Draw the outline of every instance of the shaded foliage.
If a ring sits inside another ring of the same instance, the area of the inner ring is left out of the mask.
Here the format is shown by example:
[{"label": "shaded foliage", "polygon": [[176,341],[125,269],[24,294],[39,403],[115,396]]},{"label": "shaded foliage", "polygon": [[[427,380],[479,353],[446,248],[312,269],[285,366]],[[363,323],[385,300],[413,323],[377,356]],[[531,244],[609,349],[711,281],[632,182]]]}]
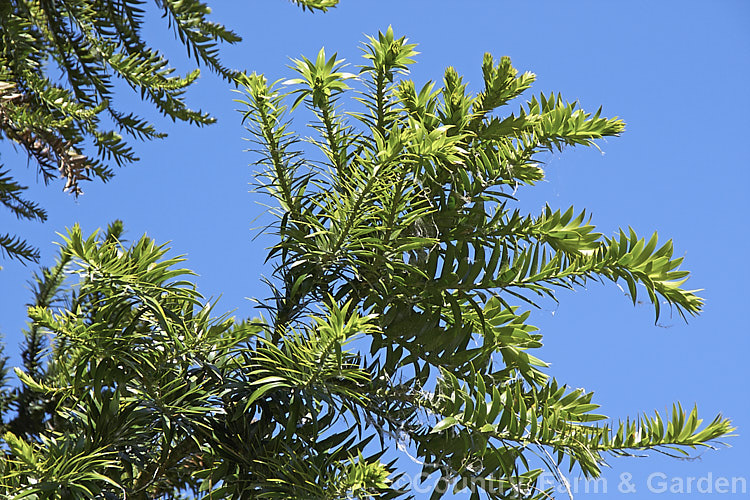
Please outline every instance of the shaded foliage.
[{"label": "shaded foliage", "polygon": [[[0,136],[24,152],[36,166],[39,177],[46,183],[58,178],[65,180],[64,189],[77,195],[82,192],[82,182],[96,178],[106,181],[113,176],[112,166],[122,166],[137,161],[136,153],[124,137],[140,140],[163,138],[167,135],[143,118],[115,106],[115,86],[124,83],[166,117],[200,126],[215,122],[207,112],[189,109],[183,95],[201,74],[198,67],[184,75],[177,75],[166,56],[141,36],[146,17],[159,13],[197,66],[204,66],[231,83],[240,73],[223,66],[219,57],[220,43],[235,44],[242,39],[226,27],[209,20],[210,8],[199,0],[156,0],[150,12],[145,0],[58,0],[54,2],[38,0],[5,0],[0,5]],[[46,212],[36,203],[18,196],[26,188],[16,183],[7,169],[0,172],[0,202],[19,218],[46,220]],[[26,261],[38,261],[38,251],[17,237],[0,234],[0,250],[8,256]],[[338,2],[331,0],[306,0],[294,2],[308,10],[325,10]]]}]

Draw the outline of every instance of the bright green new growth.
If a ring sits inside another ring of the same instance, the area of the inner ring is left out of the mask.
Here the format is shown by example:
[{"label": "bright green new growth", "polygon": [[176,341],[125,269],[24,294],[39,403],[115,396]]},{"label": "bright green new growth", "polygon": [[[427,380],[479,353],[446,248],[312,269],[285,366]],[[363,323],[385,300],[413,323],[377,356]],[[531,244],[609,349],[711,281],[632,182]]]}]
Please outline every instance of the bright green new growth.
[{"label": "bright green new growth", "polygon": [[[733,430],[729,421],[719,416],[707,424],[677,404],[669,416],[643,416],[613,424],[597,413],[591,393],[570,389],[549,377],[546,363],[531,354],[543,341],[525,306],[553,297],[556,287],[574,288],[592,279],[626,283],[633,301],[644,288],[658,315],[662,300],[683,315],[698,314],[703,301],[681,286],[687,277],[669,242],[659,247],[656,236],[642,240],[630,230],[609,238],[597,233],[584,212],[546,208],[536,217],[513,208],[514,195],[543,178],[539,153],[622,133],[623,122],[584,112],[556,95],[533,97],[517,113],[501,115],[498,110],[530,88],[535,76],[516,72],[508,59],[483,58],[484,91],[470,96],[460,76],[449,67],[440,86],[430,82],[419,89],[405,77],[416,48],[388,30],[364,45],[365,62],[357,76],[346,72],[336,56],[292,61],[298,75],[281,86],[255,74],[243,77],[245,118],[260,152],[258,184],[275,199],[277,244],[271,249],[270,299],[259,300],[265,315],[247,322],[216,317],[189,281],[190,274],[146,237],[129,246],[120,243],[121,225],[112,225],[105,236],[84,238],[77,226],[66,235],[57,264],[39,275],[24,359],[42,359],[42,334],[54,338],[46,367],[27,362],[19,373],[24,389],[3,397],[5,403],[34,418],[5,424],[0,492],[20,498],[181,498],[185,492],[210,498],[399,498],[411,495],[397,483],[403,474],[389,449],[405,445],[423,465],[423,472],[441,477],[432,498],[439,498],[455,484],[472,488],[472,498],[549,498],[553,492],[538,489],[539,465],[556,474],[577,467],[587,476],[598,476],[607,455],[630,455],[652,449],[674,455],[712,444]],[[312,144],[321,155],[308,158],[288,116],[302,104],[314,114]],[[356,112],[342,112],[349,94],[358,102]]]},{"label": "bright green new growth", "polygon": [[[516,305],[554,296],[554,287],[574,288],[589,279],[625,282],[635,303],[640,283],[659,315],[662,300],[682,315],[699,313],[703,300],[681,287],[689,273],[678,270],[682,258],[673,259],[671,241],[658,246],[656,234],[644,241],[629,229],[610,238],[597,233],[583,211],[546,209],[538,216],[527,216],[512,208],[515,192],[544,178],[537,154],[574,145],[593,145],[595,140],[624,131],[623,121],[587,113],[558,95],[533,97],[514,114],[494,114],[529,88],[535,79],[532,73],[519,74],[506,57],[497,62],[488,54],[482,64],[485,88],[476,96],[468,95],[461,77],[451,67],[446,70],[441,89],[431,82],[419,88],[404,78],[416,48],[389,30],[364,46],[365,61],[356,80],[365,88],[354,95],[365,110],[346,113],[344,99],[355,79],[335,56],[292,61],[300,77],[285,81],[295,99],[287,110],[284,91],[255,74],[245,79],[247,120],[259,146],[260,183],[278,202],[276,230],[280,240],[270,253],[277,263],[273,330],[281,342],[287,329],[309,323],[308,310],[323,301],[351,304],[374,319],[378,328],[368,337],[369,352],[359,352],[374,381],[390,380],[390,385],[375,391],[381,412],[376,412],[380,437],[415,446],[426,473],[438,472],[446,483],[473,485],[495,499],[522,489],[531,496],[545,497],[532,486],[540,470],[523,470],[531,453],[539,456],[555,474],[564,458],[588,476],[598,476],[606,453],[625,455],[644,448],[676,453],[707,443],[731,431],[730,423],[719,416],[700,431],[695,410],[688,415],[678,406],[667,424],[659,414],[613,425],[593,413],[592,394],[561,386],[541,369],[548,365],[529,353],[543,338],[527,321],[529,314]],[[314,113],[317,137],[306,139],[318,148],[324,160],[308,159],[299,149],[287,115],[303,102]],[[434,392],[427,391],[436,375],[438,379]]]}]

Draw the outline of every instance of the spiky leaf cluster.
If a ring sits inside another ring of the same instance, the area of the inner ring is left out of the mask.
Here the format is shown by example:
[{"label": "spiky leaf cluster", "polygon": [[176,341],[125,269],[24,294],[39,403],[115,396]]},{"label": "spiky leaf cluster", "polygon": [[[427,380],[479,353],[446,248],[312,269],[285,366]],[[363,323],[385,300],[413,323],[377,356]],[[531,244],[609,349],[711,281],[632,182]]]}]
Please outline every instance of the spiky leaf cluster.
[{"label": "spiky leaf cluster", "polygon": [[[700,312],[702,299],[682,286],[687,277],[669,244],[639,237],[631,230],[602,236],[582,210],[545,208],[537,215],[522,214],[514,198],[545,175],[538,154],[620,134],[622,121],[583,111],[558,95],[531,97],[512,114],[503,109],[531,86],[533,74],[517,72],[508,59],[483,58],[484,91],[472,95],[455,69],[447,68],[442,83],[418,87],[406,78],[416,47],[390,30],[368,39],[358,75],[347,72],[337,55],[293,60],[296,75],[281,85],[254,74],[243,77],[245,119],[258,149],[258,184],[274,199],[276,220],[268,229],[278,237],[268,256],[275,272],[266,279],[271,296],[258,301],[263,314],[249,321],[217,316],[191,283],[191,274],[148,237],[126,246],[116,223],[102,236],[84,237],[76,226],[65,236],[57,264],[37,276],[23,367],[16,371],[24,386],[2,400],[20,416],[4,426],[0,492],[20,498],[180,498],[189,492],[200,498],[412,498],[411,482],[397,461],[403,452],[421,464],[423,475],[436,479],[432,499],[468,486],[474,498],[551,498],[552,490],[541,491],[539,477],[545,469],[561,477],[565,467],[596,478],[609,455],[635,455],[650,450],[676,455],[711,446],[733,429],[721,415],[703,426],[696,409],[687,412],[677,403],[669,415],[645,415],[614,422],[599,414],[592,393],[568,387],[549,375],[548,365],[533,354],[544,338],[530,322],[533,305],[553,299],[556,288],[577,288],[590,279],[625,283],[633,300],[644,292],[659,315],[662,301],[685,316]],[[313,114],[311,148],[294,130],[290,117],[306,111]]]},{"label": "spiky leaf cluster", "polygon": [[[366,335],[374,328],[373,319],[333,303],[304,328],[286,331],[283,342],[271,342],[271,331],[261,318],[244,322],[213,314],[213,306],[204,300],[189,281],[193,273],[178,266],[183,259],[166,256],[167,249],[144,237],[129,245],[121,241],[122,224],[112,223],[106,234],[84,237],[77,225],[64,236],[57,263],[35,276],[35,301],[30,306],[22,368],[15,369],[22,387],[0,392],[3,448],[0,457],[0,495],[9,498],[183,498],[186,492],[218,498],[368,498],[382,491],[388,496],[388,482],[394,471],[365,449],[373,436],[362,439],[340,430],[342,417],[368,401],[369,372],[345,346],[357,336]],[[4,360],[0,373],[5,378]]]},{"label": "spiky leaf cluster", "polygon": [[[50,2],[31,0],[10,0],[0,5],[0,136],[17,146],[36,164],[39,175],[46,183],[58,178],[64,179],[66,190],[79,194],[82,182],[96,178],[106,181],[113,175],[112,166],[123,166],[137,160],[136,153],[123,137],[147,140],[166,136],[152,124],[131,112],[124,112],[115,105],[115,87],[124,82],[168,118],[203,125],[214,121],[207,113],[188,109],[183,94],[199,75],[198,68],[183,76],[177,75],[164,54],[148,44],[142,35],[148,5],[142,0],[111,1],[73,0]],[[156,1],[156,6],[197,64],[204,65],[230,81],[237,73],[221,65],[218,55],[218,43],[237,43],[241,38],[224,27],[208,20],[209,8],[199,0],[183,1]],[[18,217],[43,219],[47,216],[40,207],[17,196],[20,187],[5,171],[0,193],[4,204]],[[19,247],[4,239],[2,249],[12,257],[36,261],[37,255],[33,249]]]},{"label": "spiky leaf cluster", "polygon": [[[8,0],[0,3],[0,136],[25,153],[36,166],[40,178],[46,183],[62,177],[65,191],[81,194],[83,182],[97,178],[106,181],[113,176],[112,166],[120,167],[138,160],[136,153],[126,139],[149,140],[165,137],[165,133],[143,118],[116,105],[116,88],[129,87],[167,118],[202,126],[216,121],[207,112],[190,109],[185,102],[185,93],[201,73],[197,67],[183,75],[177,74],[162,50],[149,44],[143,35],[144,25],[149,19],[166,24],[183,46],[196,66],[204,66],[231,83],[239,73],[223,65],[219,57],[219,46],[223,43],[234,44],[242,40],[237,34],[209,19],[211,9],[201,0],[59,0],[54,2],[35,0]],[[9,171],[0,172],[0,202],[19,218],[45,220],[46,212],[35,203],[18,197],[24,187],[15,182]],[[0,252],[27,262],[38,260],[38,251],[13,235],[0,235]],[[303,9],[324,11],[338,3],[332,0],[296,1]]]},{"label": "spiky leaf cluster", "polygon": [[[619,135],[625,128],[621,120],[587,112],[556,94],[531,96],[513,112],[507,110],[532,86],[534,74],[518,72],[506,56],[497,61],[488,53],[482,62],[483,90],[471,95],[462,77],[449,66],[440,85],[432,81],[420,87],[405,77],[416,54],[415,45],[389,31],[368,39],[356,78],[335,55],[292,61],[299,77],[270,85],[261,74],[246,77],[245,118],[257,144],[260,186],[277,201],[275,232],[280,240],[268,256],[276,264],[270,313],[278,340],[288,328],[308,322],[311,309],[331,299],[371,317],[377,326],[359,349],[375,383],[374,404],[363,404],[369,426],[384,440],[415,448],[426,475],[437,475],[436,498],[455,484],[473,489],[473,498],[546,497],[534,484],[541,471],[530,457],[557,475],[563,462],[589,476],[599,476],[607,454],[626,455],[649,449],[671,453],[707,444],[732,430],[727,420],[719,416],[700,430],[695,410],[688,415],[677,405],[668,421],[658,414],[614,424],[594,412],[593,394],[567,388],[548,375],[546,363],[533,355],[543,336],[528,322],[532,308],[545,300],[554,300],[556,288],[577,289],[590,280],[624,283],[634,303],[645,292],[658,318],[664,303],[683,316],[699,313],[703,302],[693,291],[682,288],[689,273],[678,269],[683,259],[673,257],[672,241],[660,243],[656,234],[643,240],[630,228],[609,237],[598,232],[584,211],[546,207],[537,215],[522,214],[515,198],[544,177],[540,154],[573,146],[592,146],[600,138]],[[304,139],[293,131],[289,115],[303,102],[312,115],[315,135]],[[320,154],[310,156],[299,142],[312,142]]]}]

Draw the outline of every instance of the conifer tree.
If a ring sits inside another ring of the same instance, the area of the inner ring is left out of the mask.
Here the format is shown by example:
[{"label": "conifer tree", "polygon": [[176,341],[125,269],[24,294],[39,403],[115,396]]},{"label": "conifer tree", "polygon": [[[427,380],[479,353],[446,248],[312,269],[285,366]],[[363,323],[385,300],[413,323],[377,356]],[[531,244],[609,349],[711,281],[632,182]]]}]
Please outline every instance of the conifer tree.
[{"label": "conifer tree", "polygon": [[[135,151],[124,139],[149,140],[165,137],[165,133],[134,113],[119,109],[115,104],[115,85],[124,83],[166,117],[200,126],[212,123],[214,119],[207,112],[189,109],[183,95],[201,74],[198,68],[179,76],[160,49],[151,45],[141,36],[146,16],[159,17],[172,30],[196,65],[205,67],[232,83],[239,73],[223,65],[219,57],[220,43],[236,44],[241,38],[223,25],[209,21],[210,8],[201,0],[155,0],[152,7],[142,0],[6,0],[0,3],[0,139],[10,142],[26,154],[45,184],[62,177],[65,189],[77,195],[82,192],[82,182],[94,179],[109,180],[113,174],[112,167],[126,165],[138,160]],[[24,186],[13,179],[12,167],[0,165],[0,203],[18,218],[45,221],[46,213],[39,203],[23,197]],[[18,236],[0,233],[0,253],[23,261],[37,260],[39,252]],[[296,4],[308,10],[324,10],[336,4],[336,0],[295,0]]]},{"label": "conifer tree", "polygon": [[[473,96],[456,70],[448,67],[441,82],[416,86],[406,75],[416,47],[388,30],[364,44],[365,61],[355,76],[333,55],[293,61],[297,75],[282,86],[256,74],[243,77],[245,118],[258,148],[259,184],[275,201],[277,243],[268,254],[275,273],[267,279],[271,297],[258,300],[262,313],[243,321],[216,315],[190,282],[191,273],[146,236],[131,244],[121,241],[121,226],[115,223],[104,235],[85,236],[74,226],[63,241],[57,264],[39,274],[35,306],[31,307],[25,359],[34,359],[40,333],[53,338],[47,360],[16,371],[25,386],[0,405],[36,415],[29,426],[6,424],[0,458],[0,492],[24,498],[183,498],[187,491],[200,498],[408,498],[414,495],[393,450],[407,450],[422,466],[422,474],[438,478],[431,498],[440,498],[453,488],[469,487],[473,498],[553,498],[554,491],[541,489],[540,473],[577,469],[588,477],[598,477],[607,456],[642,454],[651,450],[684,457],[697,447],[712,447],[733,428],[721,414],[704,425],[696,412],[675,404],[670,415],[645,415],[613,421],[596,412],[593,394],[557,381],[546,363],[534,355],[544,336],[531,322],[533,306],[563,288],[576,289],[591,279],[626,284],[634,303],[644,292],[659,317],[662,302],[686,317],[700,312],[703,300],[683,286],[687,276],[669,241],[660,245],[656,234],[646,239],[629,230],[607,237],[597,232],[586,212],[547,207],[538,214],[522,214],[514,202],[545,176],[539,153],[592,144],[598,139],[623,133],[623,121],[587,112],[556,94],[532,96],[513,113],[503,110],[532,86],[534,74],[517,72],[508,58],[483,57],[484,90]],[[312,111],[316,154],[303,145],[290,118]]]}]

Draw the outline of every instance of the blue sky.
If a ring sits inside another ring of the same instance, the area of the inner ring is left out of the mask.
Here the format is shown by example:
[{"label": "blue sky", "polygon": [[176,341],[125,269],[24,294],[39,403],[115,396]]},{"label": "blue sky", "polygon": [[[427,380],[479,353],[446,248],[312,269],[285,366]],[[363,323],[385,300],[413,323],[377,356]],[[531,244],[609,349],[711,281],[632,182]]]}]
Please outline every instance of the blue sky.
[{"label": "blue sky", "polygon": [[[224,60],[231,66],[266,73],[271,80],[289,77],[288,57],[314,56],[321,46],[357,65],[361,40],[392,25],[397,35],[406,35],[421,51],[411,76],[418,84],[441,78],[445,66],[454,66],[475,91],[480,87],[482,53],[511,56],[515,67],[538,74],[533,93],[554,91],[594,112],[601,104],[605,116],[619,116],[628,124],[624,135],[600,143],[601,153],[592,147],[547,156],[547,181],[518,193],[522,207],[536,214],[547,202],[554,208],[586,208],[604,234],[630,225],[643,237],[657,230],[663,239],[673,238],[677,255],[685,255],[684,269],[692,271],[689,287],[704,289],[705,313],[685,323],[667,312],[656,326],[649,305],[634,306],[617,286],[592,284],[585,290],[559,294],[559,304],[533,312],[531,321],[546,335],[541,357],[553,364],[549,372],[562,382],[593,391],[603,413],[616,418],[665,410],[677,399],[690,408],[695,402],[706,420],[720,412],[733,419],[740,435],[728,440],[732,448],[701,452],[698,460],[680,461],[656,455],[646,459],[612,459],[605,475],[608,495],[618,495],[629,473],[638,498],[669,495],[659,488],[682,480],[685,493],[689,477],[722,477],[750,479],[750,406],[746,388],[750,378],[747,302],[748,267],[744,263],[749,241],[745,210],[750,173],[745,149],[750,131],[750,102],[746,92],[750,71],[750,5],[747,1],[682,2],[423,1],[347,0],[325,15],[304,13],[285,1],[211,2],[216,19],[241,33],[245,42],[224,51]],[[187,255],[203,295],[221,298],[218,307],[244,317],[255,313],[247,297],[265,297],[260,280],[268,239],[253,239],[261,209],[257,195],[249,193],[253,161],[229,86],[207,72],[189,94],[189,102],[218,116],[218,123],[203,130],[154,118],[171,135],[164,141],[137,145],[142,162],[117,172],[113,182],[84,185],[85,194],[77,199],[61,192],[62,185],[31,187],[29,196],[42,202],[51,216],[46,224],[17,222],[7,213],[0,214],[4,231],[21,233],[42,250],[42,264],[51,264],[57,234],[78,221],[87,233],[121,217],[131,240],[146,232],[160,242],[170,241],[175,253]],[[0,328],[14,364],[20,363],[17,350],[29,295],[26,282],[34,268],[5,260],[0,276]],[[164,22],[156,17],[148,24],[148,37],[167,51],[181,68],[184,51],[175,45]],[[3,141],[0,145],[1,160],[25,181],[34,184],[34,170]],[[150,117],[149,109],[132,96],[121,93],[119,106],[141,110]],[[691,493],[702,498],[723,497],[727,494],[701,494],[694,479]],[[603,496],[585,491],[581,483],[576,499]]]}]

